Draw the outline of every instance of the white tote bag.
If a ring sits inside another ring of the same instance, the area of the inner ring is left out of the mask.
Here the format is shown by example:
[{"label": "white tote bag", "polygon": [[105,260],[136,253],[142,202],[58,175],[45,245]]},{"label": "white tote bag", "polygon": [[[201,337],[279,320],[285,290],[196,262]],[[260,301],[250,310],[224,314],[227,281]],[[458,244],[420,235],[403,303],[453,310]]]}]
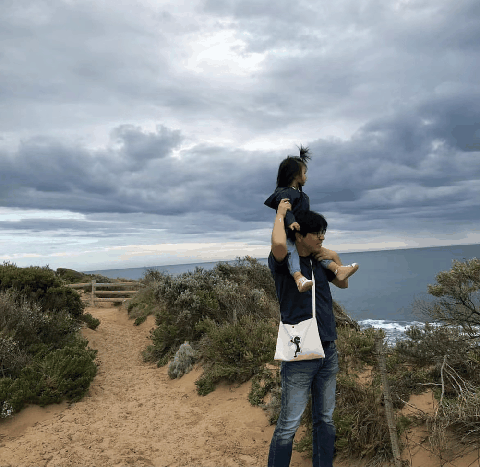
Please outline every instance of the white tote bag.
[{"label": "white tote bag", "polygon": [[320,340],[316,318],[315,293],[315,278],[312,264],[312,278],[313,282],[312,293],[312,318],[305,320],[293,325],[280,322],[274,359],[282,361],[295,361],[325,358],[325,354]]}]

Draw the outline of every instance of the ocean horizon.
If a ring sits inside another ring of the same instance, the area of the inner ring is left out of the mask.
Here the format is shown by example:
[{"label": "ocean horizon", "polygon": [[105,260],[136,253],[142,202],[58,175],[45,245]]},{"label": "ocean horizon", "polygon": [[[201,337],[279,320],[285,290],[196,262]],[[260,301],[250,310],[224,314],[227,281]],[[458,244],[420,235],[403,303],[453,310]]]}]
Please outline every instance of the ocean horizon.
[{"label": "ocean horizon", "polygon": [[[428,319],[420,314],[415,304],[423,301],[428,302],[434,299],[427,292],[427,285],[435,283],[435,275],[451,268],[453,259],[462,261],[480,256],[480,244],[452,245],[448,246],[340,253],[343,264],[357,262],[361,268],[349,279],[349,289],[339,289],[332,285],[331,289],[334,300],[344,307],[345,311],[363,327],[374,327],[384,329],[389,340],[396,340],[404,337],[404,331],[411,325],[423,325]],[[216,264],[224,262],[232,264],[237,260],[205,262],[135,268],[113,269],[83,271],[87,273],[100,274],[113,279],[120,278],[134,280],[140,280],[149,269],[157,270],[174,276],[200,268],[207,270],[213,269]],[[256,258],[262,264],[267,264],[267,258]]]}]

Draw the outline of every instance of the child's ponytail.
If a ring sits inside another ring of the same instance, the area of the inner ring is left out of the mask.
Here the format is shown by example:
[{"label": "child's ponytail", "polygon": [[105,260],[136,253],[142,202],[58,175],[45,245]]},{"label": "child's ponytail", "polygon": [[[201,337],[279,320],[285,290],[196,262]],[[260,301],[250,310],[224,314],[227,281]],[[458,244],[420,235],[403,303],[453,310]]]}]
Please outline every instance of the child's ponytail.
[{"label": "child's ponytail", "polygon": [[299,158],[300,158],[303,164],[307,165],[307,162],[311,160],[310,152],[308,147],[303,147],[302,144],[299,148],[300,154]]},{"label": "child's ponytail", "polygon": [[[298,156],[292,156],[290,155],[285,159],[280,164],[277,176],[277,187],[288,187],[300,171],[302,163],[306,167],[308,162],[311,158],[309,148],[301,146],[299,147],[300,155]],[[299,187],[300,192],[303,188]]]}]

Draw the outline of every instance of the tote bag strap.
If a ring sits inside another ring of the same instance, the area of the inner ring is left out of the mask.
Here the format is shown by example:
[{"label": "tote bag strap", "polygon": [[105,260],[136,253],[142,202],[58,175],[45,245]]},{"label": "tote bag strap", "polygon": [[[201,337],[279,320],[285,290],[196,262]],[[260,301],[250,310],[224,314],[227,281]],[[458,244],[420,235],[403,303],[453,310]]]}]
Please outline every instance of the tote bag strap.
[{"label": "tote bag strap", "polygon": [[316,318],[316,309],[315,290],[315,278],[314,274],[313,263],[311,259],[312,278],[313,283],[312,290],[312,314],[313,318]]}]

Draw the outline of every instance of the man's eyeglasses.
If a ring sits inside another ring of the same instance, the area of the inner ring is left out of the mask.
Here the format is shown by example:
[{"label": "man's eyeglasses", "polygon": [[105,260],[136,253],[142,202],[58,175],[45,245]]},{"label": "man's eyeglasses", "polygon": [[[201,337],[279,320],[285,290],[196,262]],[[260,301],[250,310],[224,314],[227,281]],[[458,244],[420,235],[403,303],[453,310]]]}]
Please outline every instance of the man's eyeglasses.
[{"label": "man's eyeglasses", "polygon": [[318,239],[322,239],[321,237],[325,235],[326,231],[321,231],[319,232],[313,232],[312,234],[317,236]]}]

